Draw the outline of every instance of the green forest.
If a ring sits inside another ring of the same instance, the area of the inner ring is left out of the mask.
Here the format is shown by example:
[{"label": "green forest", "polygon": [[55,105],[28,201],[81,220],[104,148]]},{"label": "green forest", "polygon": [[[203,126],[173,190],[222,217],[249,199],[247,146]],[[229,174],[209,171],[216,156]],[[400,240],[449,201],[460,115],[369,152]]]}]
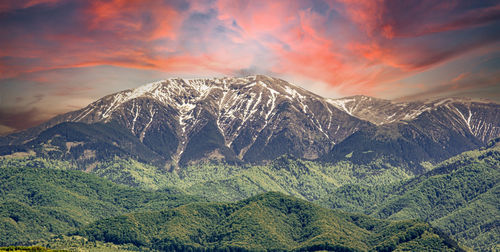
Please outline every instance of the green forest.
[{"label": "green forest", "polygon": [[[418,248],[474,249],[486,251],[498,249],[500,243],[499,216],[500,147],[493,141],[488,147],[463,153],[436,165],[424,164],[428,172],[417,176],[411,174],[404,168],[391,166],[380,159],[366,165],[357,165],[344,160],[333,164],[301,160],[285,155],[266,165],[253,166],[249,165],[240,166],[209,162],[172,172],[130,159],[119,159],[97,164],[91,172],[83,172],[69,162],[38,157],[0,158],[0,245],[60,245],[105,247],[111,244],[139,249],[234,250],[276,249],[291,250],[328,249],[341,251],[356,250],[412,250]],[[67,242],[77,236],[80,242]],[[204,203],[200,202],[235,202],[231,203]]]},{"label": "green forest", "polygon": [[349,214],[342,211],[330,210],[315,205],[311,203],[278,193],[265,193],[234,203],[194,203],[168,210],[130,214],[98,221],[79,230],[77,234],[89,238],[119,244],[132,244],[165,251],[190,249],[194,251],[230,250],[235,251],[260,250],[313,250],[358,251],[373,250],[384,251],[421,249],[426,250],[455,251],[460,250],[454,242],[444,235],[440,235],[427,223],[410,220],[400,221],[379,220],[360,214]]}]

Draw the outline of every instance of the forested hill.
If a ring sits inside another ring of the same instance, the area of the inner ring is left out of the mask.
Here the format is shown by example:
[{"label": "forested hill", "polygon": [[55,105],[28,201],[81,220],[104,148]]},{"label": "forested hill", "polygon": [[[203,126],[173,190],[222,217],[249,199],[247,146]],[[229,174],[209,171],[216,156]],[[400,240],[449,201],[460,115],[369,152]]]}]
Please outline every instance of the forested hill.
[{"label": "forested hill", "polygon": [[429,222],[463,244],[476,250],[487,251],[498,249],[500,242],[500,232],[498,223],[500,219],[500,137],[490,142],[488,147],[473,151],[465,152],[441,163],[428,173],[405,181],[387,186],[354,184],[343,186],[327,197],[320,200],[322,204],[332,208],[337,208],[369,214],[375,217],[391,219],[419,219]]},{"label": "forested hill", "polygon": [[416,221],[392,221],[375,219],[361,214],[352,214],[320,207],[311,203],[275,192],[258,195],[235,203],[195,203],[168,210],[129,214],[99,221],[81,229],[77,234],[93,239],[120,244],[129,243],[139,246],[166,251],[211,251],[215,250],[228,251],[294,250],[309,251],[321,250],[340,251],[365,251],[369,250],[388,251],[396,250],[445,251],[460,251],[455,242],[445,236],[437,234],[429,224]]},{"label": "forested hill", "polygon": [[63,234],[96,220],[134,211],[161,209],[177,206],[200,199],[182,194],[173,190],[154,191],[143,190],[115,184],[105,179],[89,174],[78,171],[71,171],[39,168],[21,167],[0,168],[0,246],[13,245],[19,243],[26,243],[32,240],[47,238],[55,234]]}]

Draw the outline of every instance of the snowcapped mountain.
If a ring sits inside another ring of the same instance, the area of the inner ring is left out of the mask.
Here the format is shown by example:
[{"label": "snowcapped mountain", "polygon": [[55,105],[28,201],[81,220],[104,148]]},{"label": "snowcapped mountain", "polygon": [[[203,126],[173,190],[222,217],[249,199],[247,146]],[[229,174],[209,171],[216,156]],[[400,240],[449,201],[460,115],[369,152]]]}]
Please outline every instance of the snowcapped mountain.
[{"label": "snowcapped mountain", "polygon": [[327,100],[338,108],[360,119],[372,122],[375,126],[364,128],[350,136],[333,148],[331,152],[325,155],[323,159],[329,161],[335,161],[349,156],[351,160],[363,163],[369,162],[377,159],[391,157],[394,165],[405,163],[409,164],[415,170],[422,170],[421,161],[438,162],[464,151],[479,148],[490,140],[500,136],[500,105],[495,103],[461,98],[447,98],[418,102],[398,102],[363,96],[355,96],[344,98]]},{"label": "snowcapped mountain", "polygon": [[399,103],[388,100],[375,98],[361,95],[354,96],[336,99],[327,99],[331,104],[353,116],[369,121],[377,125],[385,124],[405,120],[409,120],[413,119],[428,108],[425,104],[416,102],[414,103]]},{"label": "snowcapped mountain", "polygon": [[381,125],[399,122],[407,122],[415,120],[420,116],[426,117],[425,113],[432,115],[441,115],[438,121],[445,120],[449,120],[449,126],[459,131],[464,131],[473,135],[483,142],[485,142],[500,135],[500,114],[498,104],[483,100],[474,100],[466,98],[444,98],[426,101],[408,102],[398,102],[359,95],[355,96],[337,99],[327,99],[331,104],[353,116],[374,123],[372,124]]},{"label": "snowcapped mountain", "polygon": [[187,79],[171,79],[156,82],[103,97],[82,109],[58,116],[39,126],[0,139],[0,155],[23,152],[75,160],[85,163],[86,169],[90,169],[95,161],[115,156],[130,157],[159,165],[184,165],[206,160],[215,160],[238,163],[258,163],[274,159],[285,154],[307,159],[340,160],[349,155],[361,162],[378,157],[372,155],[367,159],[363,153],[375,153],[379,150],[385,150],[380,155],[406,157],[412,153],[411,149],[421,151],[416,162],[428,159],[434,161],[457,154],[461,150],[475,148],[500,135],[499,104],[452,99],[446,99],[429,102],[419,102],[403,103],[363,96],[356,96],[338,99],[326,99],[282,80],[261,75],[239,78]]},{"label": "snowcapped mountain", "polygon": [[43,130],[62,122],[79,122],[88,124],[101,123],[115,123],[126,128],[144,145],[167,160],[182,164],[206,158],[230,161],[259,162],[265,160],[271,160],[283,154],[291,154],[301,158],[314,159],[328,152],[333,146],[361,128],[371,124],[351,116],[335,107],[323,98],[279,79],[263,76],[250,76],[244,78],[186,79],[172,79],[153,83],[107,96],[80,110],[59,116],[30,132],[33,137]]}]

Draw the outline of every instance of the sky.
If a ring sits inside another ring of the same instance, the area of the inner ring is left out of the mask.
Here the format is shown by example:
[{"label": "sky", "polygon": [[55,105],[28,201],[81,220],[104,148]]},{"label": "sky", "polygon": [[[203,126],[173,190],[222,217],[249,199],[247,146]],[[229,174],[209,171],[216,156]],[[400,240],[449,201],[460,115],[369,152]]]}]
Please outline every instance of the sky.
[{"label": "sky", "polygon": [[415,100],[448,96],[472,97],[500,101],[500,2],[484,0],[479,1],[461,0],[286,0],[212,0],[202,1],[180,0],[1,0],[0,5],[0,135],[34,126],[58,114],[78,109],[108,94],[135,87],[157,80],[177,77],[186,78],[205,78],[262,74],[280,78],[323,96],[333,98],[360,94],[388,99]]}]

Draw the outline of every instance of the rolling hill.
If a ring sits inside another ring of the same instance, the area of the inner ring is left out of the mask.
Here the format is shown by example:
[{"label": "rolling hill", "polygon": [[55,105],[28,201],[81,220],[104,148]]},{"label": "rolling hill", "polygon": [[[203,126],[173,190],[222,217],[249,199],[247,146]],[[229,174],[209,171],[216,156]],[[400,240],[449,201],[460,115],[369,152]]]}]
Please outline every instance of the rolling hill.
[{"label": "rolling hill", "polygon": [[[416,176],[401,171],[405,170],[380,161],[366,165],[358,165],[344,161],[334,165],[302,160],[288,156],[282,156],[268,165],[258,166],[244,166],[224,165],[216,163],[186,167],[178,172],[161,171],[156,167],[128,159],[116,159],[96,167],[92,172],[119,183],[135,187],[141,187],[149,190],[176,187],[179,192],[195,195],[213,201],[231,201],[242,200],[263,192],[276,191],[313,202],[325,207],[366,214],[379,218],[404,220],[419,219],[430,223],[463,244],[476,249],[486,250],[494,248],[498,243],[499,231],[496,224],[500,215],[498,200],[498,190],[500,159],[500,148],[494,140],[489,146],[478,150],[465,152],[430,168],[428,172]],[[12,158],[3,160],[2,166],[5,169],[13,163],[23,167],[64,167],[68,162],[35,158]]]},{"label": "rolling hill", "polygon": [[27,243],[33,240],[50,238],[52,235],[63,234],[96,220],[103,218],[133,211],[159,209],[178,206],[187,203],[199,200],[197,197],[187,196],[174,190],[150,191],[137,189],[115,184],[92,174],[88,174],[78,171],[71,171],[51,169],[26,167],[16,167],[12,164],[9,168],[4,167],[0,168],[0,246]]},{"label": "rolling hill", "polygon": [[353,214],[322,208],[311,203],[278,193],[267,193],[234,203],[195,203],[168,210],[130,214],[98,221],[79,230],[77,234],[92,239],[120,244],[130,243],[139,246],[166,251],[173,250],[212,251],[241,251],[274,250],[286,251],[299,250],[314,251],[319,250],[342,251],[362,251],[373,250],[382,251],[403,250],[422,250],[461,251],[459,247],[445,236],[437,234],[427,223],[412,221],[390,221],[380,220],[359,214]]}]

